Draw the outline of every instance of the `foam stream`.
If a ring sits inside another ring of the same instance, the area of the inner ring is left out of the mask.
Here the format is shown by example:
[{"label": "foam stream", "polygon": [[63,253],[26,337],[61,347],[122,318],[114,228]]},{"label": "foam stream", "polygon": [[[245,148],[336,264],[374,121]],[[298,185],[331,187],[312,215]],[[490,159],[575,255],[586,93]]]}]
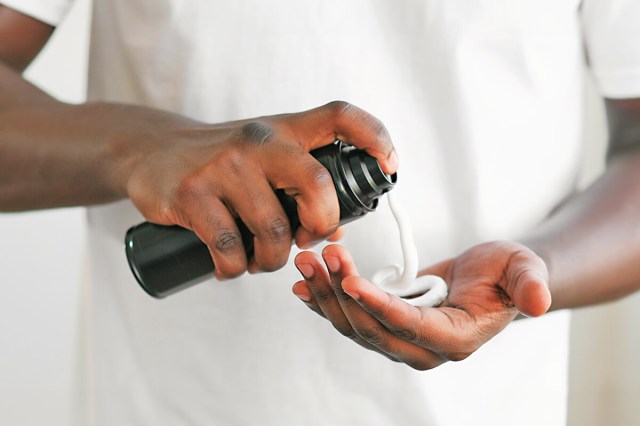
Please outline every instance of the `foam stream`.
[{"label": "foam stream", "polygon": [[[438,306],[447,298],[448,288],[445,281],[441,277],[430,275],[417,276],[419,268],[419,260],[408,215],[390,191],[387,195],[389,204],[398,226],[403,256],[404,268],[396,264],[386,266],[378,270],[373,276],[371,281],[383,290],[403,298],[406,302],[415,306]],[[408,296],[417,296],[411,298]]]}]

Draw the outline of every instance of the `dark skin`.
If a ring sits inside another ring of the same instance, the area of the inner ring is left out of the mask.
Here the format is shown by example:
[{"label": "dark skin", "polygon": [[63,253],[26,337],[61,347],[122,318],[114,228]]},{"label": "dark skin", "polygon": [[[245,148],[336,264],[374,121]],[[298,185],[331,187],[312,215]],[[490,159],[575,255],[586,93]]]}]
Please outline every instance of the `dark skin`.
[{"label": "dark skin", "polygon": [[0,6],[0,58],[5,64],[13,69],[21,72],[27,67],[40,51],[54,31],[54,27],[43,23],[33,18],[18,13],[4,6]]},{"label": "dark skin", "polygon": [[[244,272],[272,271],[281,268],[287,261],[293,236],[298,246],[309,246],[320,240],[338,237],[339,208],[331,177],[326,169],[310,155],[309,151],[340,139],[374,155],[388,174],[397,170],[397,159],[388,133],[380,120],[348,103],[337,101],[309,111],[217,124],[199,122],[180,115],[138,106],[106,103],[71,105],[57,101],[24,80],[20,74],[46,43],[53,30],[50,26],[0,5],[0,211],[16,211],[104,203],[128,197],[149,221],[165,225],[176,224],[193,230],[209,247],[219,279],[236,277]],[[301,225],[293,235],[286,216],[275,194],[277,188],[296,198]],[[255,256],[247,260],[235,220],[238,215],[254,234]]]},{"label": "dark skin", "polygon": [[[8,211],[98,203],[129,197],[149,220],[192,227],[210,247],[215,262],[223,267],[222,278],[239,274],[247,265],[239,246],[220,254],[219,235],[237,235],[229,219],[235,210],[243,217],[243,197],[265,198],[273,214],[247,221],[257,235],[267,235],[261,247],[269,247],[250,269],[272,270],[281,265],[288,254],[288,244],[271,241],[284,235],[275,202],[270,196],[270,187],[285,188],[302,203],[303,228],[295,236],[300,245],[331,235],[337,226],[335,196],[321,171],[307,157],[309,149],[331,142],[337,134],[377,156],[385,171],[394,172],[398,164],[383,126],[369,114],[339,102],[309,112],[214,125],[196,122],[180,116],[146,108],[107,104],[71,106],[55,101],[22,80],[18,75],[41,49],[53,28],[0,6],[0,208]],[[420,271],[444,277],[450,288],[448,300],[439,308],[415,308],[380,290],[359,275],[347,251],[333,244],[323,251],[323,262],[312,253],[302,252],[295,261],[306,279],[295,284],[293,291],[313,310],[325,317],[342,333],[363,346],[418,369],[430,369],[449,360],[462,360],[509,324],[519,312],[534,317],[548,310],[582,306],[614,299],[637,290],[640,284],[640,235],[638,224],[640,205],[640,99],[606,100],[611,127],[608,171],[587,190],[570,198],[531,235],[517,242],[490,242],[473,247],[462,254]],[[309,167],[295,170],[294,176],[281,176],[269,168],[269,161],[288,161],[305,163]],[[241,185],[246,177],[237,171],[250,169],[263,172],[251,179],[264,190],[252,193]],[[300,175],[312,178],[310,188],[295,178]],[[329,219],[312,216],[318,205]],[[164,182],[157,183],[158,169],[167,175]],[[201,218],[197,210],[209,212]],[[219,177],[231,174],[231,181]]]},{"label": "dark skin", "polygon": [[458,256],[422,270],[419,275],[432,274],[443,277],[449,286],[449,297],[439,308],[413,307],[399,298],[382,291],[359,275],[349,254],[343,246],[331,245],[324,249],[321,259],[312,252],[302,252],[295,258],[296,265],[305,279],[296,283],[292,290],[309,308],[328,320],[339,332],[364,347],[420,370],[431,369],[445,362],[463,360],[507,326],[519,313],[529,316],[539,316],[548,311],[597,304],[617,299],[640,289],[640,99],[606,100],[610,139],[605,173],[587,189],[570,197],[545,221],[529,235],[517,241],[488,242],[473,247]]}]

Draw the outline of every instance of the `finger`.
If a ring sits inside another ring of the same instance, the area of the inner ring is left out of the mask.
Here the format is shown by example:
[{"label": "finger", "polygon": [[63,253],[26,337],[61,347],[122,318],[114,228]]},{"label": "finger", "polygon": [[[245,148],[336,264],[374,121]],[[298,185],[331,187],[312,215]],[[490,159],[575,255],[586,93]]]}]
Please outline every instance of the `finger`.
[{"label": "finger", "polygon": [[338,301],[353,330],[364,340],[390,356],[417,369],[424,370],[433,368],[443,363],[444,359],[431,351],[407,341],[394,334],[383,324],[366,311],[343,290],[341,284],[346,277],[357,278],[357,270],[349,253],[345,248],[337,245],[329,245],[323,251],[323,258],[328,268],[332,285]]},{"label": "finger", "polygon": [[[310,309],[315,312],[322,317],[326,319],[322,311],[315,301],[307,284],[306,281],[302,280],[295,283],[292,289],[293,293]],[[372,347],[368,347],[361,344],[359,344],[367,349],[372,350],[378,353],[395,362],[399,362],[398,360],[388,355],[376,350]]]},{"label": "finger", "polygon": [[218,198],[210,193],[204,194],[196,196],[180,196],[182,210],[181,215],[183,219],[181,225],[193,230],[198,237],[208,246],[215,266],[215,276],[220,280],[237,277],[247,270],[247,259],[241,236],[234,218],[224,203]]},{"label": "finger", "polygon": [[392,174],[396,172],[398,167],[398,158],[389,134],[386,128],[379,119],[359,108],[344,101],[335,101],[317,108],[290,116],[294,124],[293,128],[299,140],[303,142],[309,151],[329,144],[338,139],[365,151],[377,159],[384,173]]},{"label": "finger", "polygon": [[415,344],[449,360],[460,360],[465,358],[479,347],[481,343],[475,333],[473,319],[465,312],[459,309],[451,308],[442,308],[414,307],[396,296],[383,291],[367,281],[359,277],[352,276],[344,279],[342,283],[343,290],[353,298],[363,309],[395,335],[402,339]]},{"label": "finger", "polygon": [[303,150],[292,149],[288,147],[278,147],[279,151],[270,156],[279,160],[265,162],[262,167],[272,186],[284,190],[287,195],[294,197],[301,226],[296,233],[296,243],[302,247],[308,247],[311,242],[320,241],[334,234],[339,226],[340,210],[334,183],[330,173],[321,163],[308,153]]},{"label": "finger", "polygon": [[310,291],[312,298],[319,307],[325,316],[336,328],[342,334],[348,337],[353,337],[353,331],[345,317],[332,289],[326,269],[320,263],[315,253],[309,252],[301,252],[295,258],[294,263],[304,278]]},{"label": "finger", "polygon": [[[323,241],[321,240],[316,240],[315,235],[303,228],[299,228],[296,234],[295,240],[298,247],[302,249],[308,249],[313,247]],[[329,237],[326,240],[330,242],[337,242],[343,237],[345,232],[344,227],[338,227],[338,229]]]},{"label": "finger", "polygon": [[323,241],[323,239],[319,239],[317,235],[300,226],[295,233],[295,243],[299,248],[304,249],[309,249],[314,247]]},{"label": "finger", "polygon": [[551,297],[548,285],[548,272],[544,261],[536,255],[532,251],[523,249],[517,252],[510,257],[504,275],[505,279],[500,284],[507,294],[517,309],[524,315],[534,317],[539,316],[547,312],[551,304]]},{"label": "finger", "polygon": [[354,331],[345,317],[332,289],[327,272],[320,262],[316,254],[311,252],[301,252],[296,257],[294,262],[296,266],[305,279],[314,302],[319,307],[322,316],[329,320],[337,331],[365,348],[375,350],[375,348],[361,339]]},{"label": "finger", "polygon": [[235,209],[241,219],[253,235],[254,251],[253,259],[249,259],[249,272],[266,271],[274,271],[285,265],[288,259],[292,240],[289,221],[275,193],[264,176],[254,171],[246,171],[241,181],[231,182],[226,186],[234,189],[225,193],[225,201]]},{"label": "finger", "polygon": [[358,271],[349,252],[342,246],[335,244],[331,244],[324,248],[322,255],[323,259],[328,270],[331,284],[339,302],[345,302],[341,304],[343,308],[348,307],[352,307],[357,310],[361,310],[358,304],[347,294],[343,290],[341,284],[342,280],[348,276],[358,276]]},{"label": "finger", "polygon": [[303,280],[295,283],[292,289],[293,293],[310,309],[315,312],[322,317],[326,318],[320,307],[315,300],[305,280]]},{"label": "finger", "polygon": [[345,233],[344,227],[340,226],[333,235],[328,238],[328,241],[332,242],[336,242],[342,239]]}]

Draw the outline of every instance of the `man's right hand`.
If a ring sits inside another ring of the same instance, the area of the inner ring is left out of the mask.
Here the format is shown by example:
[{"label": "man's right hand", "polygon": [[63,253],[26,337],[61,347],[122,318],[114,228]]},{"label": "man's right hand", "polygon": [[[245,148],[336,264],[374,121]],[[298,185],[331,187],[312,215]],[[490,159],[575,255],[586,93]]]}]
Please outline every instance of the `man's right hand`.
[{"label": "man's right hand", "polygon": [[[271,271],[281,268],[287,261],[292,238],[288,219],[274,192],[278,188],[296,199],[301,226],[295,233],[296,243],[303,248],[331,236],[337,231],[340,212],[336,194],[330,174],[309,152],[339,139],[366,151],[378,159],[384,172],[395,173],[397,160],[387,131],[379,120],[360,109],[345,102],[336,101],[321,107],[300,113],[279,115],[214,125],[207,125],[175,116],[155,123],[153,128],[128,130],[122,135],[119,149],[127,153],[127,166],[121,170],[119,184],[149,222],[167,225],[176,224],[194,231],[208,246],[216,266],[216,274],[219,279],[235,277],[245,272]],[[253,259],[247,259],[239,231],[234,221],[239,216],[254,235],[255,254]]]},{"label": "man's right hand", "polygon": [[[230,278],[245,272],[270,271],[284,266],[290,250],[292,237],[288,220],[273,190],[281,189],[296,198],[301,225],[295,236],[297,244],[303,247],[332,235],[338,227],[339,207],[330,174],[308,152],[338,139],[362,149],[377,158],[386,173],[396,172],[397,161],[389,135],[380,120],[345,102],[334,102],[309,111],[213,125],[191,120],[182,116],[144,107],[103,103],[69,105],[57,101],[22,79],[20,74],[46,42],[53,30],[52,26],[0,5],[0,212],[103,203],[128,196],[149,221],[165,225],[176,224],[193,230],[210,248],[218,278]],[[255,236],[254,259],[248,263],[235,220],[238,215]]]}]

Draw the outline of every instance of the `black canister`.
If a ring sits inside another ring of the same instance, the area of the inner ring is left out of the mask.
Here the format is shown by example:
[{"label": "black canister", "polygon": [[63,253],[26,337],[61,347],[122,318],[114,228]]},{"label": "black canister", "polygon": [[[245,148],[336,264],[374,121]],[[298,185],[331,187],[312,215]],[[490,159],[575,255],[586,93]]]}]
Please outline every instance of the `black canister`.
[{"label": "black canister", "polygon": [[[125,239],[126,254],[131,269],[137,280],[146,292],[155,298],[161,298],[196,284],[211,277],[215,267],[207,246],[191,231],[177,226],[162,226],[145,222],[128,230]],[[344,225],[374,210],[377,206],[378,198],[394,187],[396,175],[388,175],[382,171],[376,159],[363,151],[337,141],[332,144],[315,150],[310,153],[327,168],[333,179],[340,206],[340,224]],[[276,193],[289,219],[293,235],[299,224],[296,201],[279,189]],[[242,221],[238,218],[237,223],[248,258],[253,255],[253,235]]]}]

